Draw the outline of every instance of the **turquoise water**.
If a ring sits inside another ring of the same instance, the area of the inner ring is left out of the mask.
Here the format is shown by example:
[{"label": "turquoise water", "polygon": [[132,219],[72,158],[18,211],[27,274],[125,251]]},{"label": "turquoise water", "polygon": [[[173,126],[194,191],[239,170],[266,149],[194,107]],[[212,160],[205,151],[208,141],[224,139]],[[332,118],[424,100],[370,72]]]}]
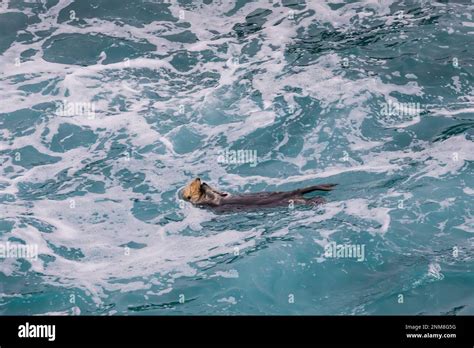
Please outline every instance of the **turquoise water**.
[{"label": "turquoise water", "polygon": [[[132,314],[474,314],[474,169],[473,6],[469,1],[192,1],[164,1],[60,0],[23,1],[12,0],[0,3],[0,246],[36,246],[38,257],[0,257],[0,314]],[[339,183],[335,191],[322,194],[328,203],[317,208],[293,207],[234,214],[215,214],[180,201],[178,191],[197,175],[214,187],[234,193],[292,189],[323,183]],[[258,163],[237,162],[222,155],[224,150],[256,152]],[[363,255],[327,254],[330,246],[363,251]]]}]

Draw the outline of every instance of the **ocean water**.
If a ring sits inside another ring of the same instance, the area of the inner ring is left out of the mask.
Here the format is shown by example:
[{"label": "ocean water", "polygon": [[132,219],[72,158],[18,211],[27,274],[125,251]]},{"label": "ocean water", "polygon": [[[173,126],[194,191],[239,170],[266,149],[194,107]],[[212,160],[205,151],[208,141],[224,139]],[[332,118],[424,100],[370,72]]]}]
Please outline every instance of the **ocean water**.
[{"label": "ocean water", "polygon": [[[474,89],[473,1],[325,0],[222,1],[96,0],[2,0],[0,8],[0,252],[0,314],[133,315],[244,314],[384,314],[474,314]],[[197,175],[219,189],[235,193],[293,189],[323,183],[338,183],[335,191],[322,193],[327,203],[318,207],[293,207],[220,215],[180,201],[179,190]],[[241,154],[256,154],[257,162],[233,156]]]}]

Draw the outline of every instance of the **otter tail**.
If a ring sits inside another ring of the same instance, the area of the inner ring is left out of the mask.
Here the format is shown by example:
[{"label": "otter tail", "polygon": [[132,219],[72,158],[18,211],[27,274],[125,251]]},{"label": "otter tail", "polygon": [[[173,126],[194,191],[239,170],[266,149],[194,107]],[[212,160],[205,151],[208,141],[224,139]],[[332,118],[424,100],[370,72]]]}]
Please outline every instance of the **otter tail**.
[{"label": "otter tail", "polygon": [[303,194],[309,193],[315,191],[330,191],[338,184],[324,184],[320,185],[310,186],[296,191],[300,193]]}]

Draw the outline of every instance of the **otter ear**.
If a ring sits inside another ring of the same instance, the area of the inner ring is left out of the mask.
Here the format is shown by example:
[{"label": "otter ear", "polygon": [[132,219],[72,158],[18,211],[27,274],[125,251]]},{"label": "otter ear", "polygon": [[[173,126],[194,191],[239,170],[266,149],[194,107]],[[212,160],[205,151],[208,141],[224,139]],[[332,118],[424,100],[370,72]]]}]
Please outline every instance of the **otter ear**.
[{"label": "otter ear", "polygon": [[198,177],[194,180],[195,184],[196,184],[198,185],[201,190],[202,188],[202,182],[200,178]]}]

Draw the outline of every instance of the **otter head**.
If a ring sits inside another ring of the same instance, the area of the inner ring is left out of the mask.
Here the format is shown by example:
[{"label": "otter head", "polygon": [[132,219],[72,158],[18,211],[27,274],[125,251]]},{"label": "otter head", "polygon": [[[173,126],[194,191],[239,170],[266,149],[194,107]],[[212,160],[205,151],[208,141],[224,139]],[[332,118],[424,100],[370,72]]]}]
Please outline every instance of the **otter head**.
[{"label": "otter head", "polygon": [[202,186],[200,178],[196,178],[183,189],[182,194],[184,200],[189,201],[194,204],[198,202],[203,195],[204,193],[204,189],[203,191]]}]

